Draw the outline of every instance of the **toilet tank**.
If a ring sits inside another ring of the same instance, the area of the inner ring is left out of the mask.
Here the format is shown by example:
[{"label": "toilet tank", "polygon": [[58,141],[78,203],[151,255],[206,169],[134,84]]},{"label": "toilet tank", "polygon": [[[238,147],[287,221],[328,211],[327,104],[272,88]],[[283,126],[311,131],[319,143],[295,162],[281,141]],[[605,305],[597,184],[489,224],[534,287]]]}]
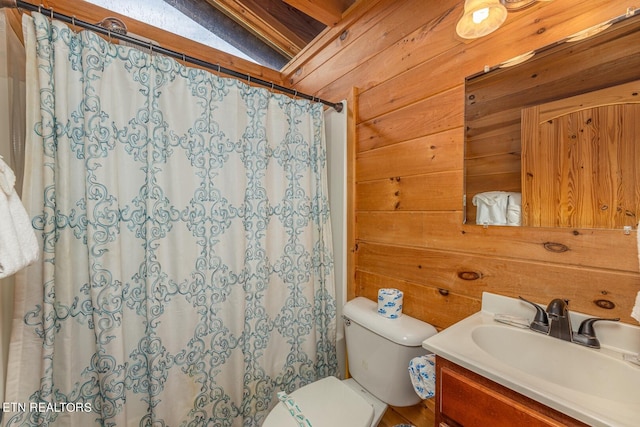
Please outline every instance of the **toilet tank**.
[{"label": "toilet tank", "polygon": [[425,339],[437,333],[433,326],[404,314],[396,319],[390,319],[377,314],[377,303],[363,297],[358,297],[346,303],[343,311],[349,374],[366,390],[387,404],[400,407],[417,404],[421,400],[414,390],[410,378],[408,368],[410,360],[415,357],[427,354],[427,350],[420,346]]}]

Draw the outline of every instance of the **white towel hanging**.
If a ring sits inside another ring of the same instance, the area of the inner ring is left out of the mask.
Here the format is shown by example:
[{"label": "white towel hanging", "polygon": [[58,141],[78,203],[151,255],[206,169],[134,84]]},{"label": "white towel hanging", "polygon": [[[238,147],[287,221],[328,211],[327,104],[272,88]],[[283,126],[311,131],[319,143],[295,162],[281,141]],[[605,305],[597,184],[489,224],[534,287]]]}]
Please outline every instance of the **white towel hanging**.
[{"label": "white towel hanging", "polygon": [[0,279],[9,276],[36,261],[40,255],[36,237],[28,216],[14,188],[15,182],[15,175],[9,166],[0,158]]}]

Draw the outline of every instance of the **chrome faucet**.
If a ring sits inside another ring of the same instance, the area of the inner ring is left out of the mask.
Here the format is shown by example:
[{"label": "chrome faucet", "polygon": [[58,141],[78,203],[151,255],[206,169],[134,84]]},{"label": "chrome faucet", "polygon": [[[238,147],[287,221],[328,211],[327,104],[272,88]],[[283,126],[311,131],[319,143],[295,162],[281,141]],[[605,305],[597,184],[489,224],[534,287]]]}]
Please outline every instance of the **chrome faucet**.
[{"label": "chrome faucet", "polygon": [[548,305],[546,311],[538,305],[520,297],[518,298],[530,304],[537,310],[534,318],[530,325],[530,329],[547,335],[559,339],[594,348],[600,348],[600,343],[595,333],[593,325],[596,321],[619,321],[619,318],[589,318],[582,321],[577,332],[573,332],[569,314],[568,305],[569,301],[558,298],[552,300]]}]

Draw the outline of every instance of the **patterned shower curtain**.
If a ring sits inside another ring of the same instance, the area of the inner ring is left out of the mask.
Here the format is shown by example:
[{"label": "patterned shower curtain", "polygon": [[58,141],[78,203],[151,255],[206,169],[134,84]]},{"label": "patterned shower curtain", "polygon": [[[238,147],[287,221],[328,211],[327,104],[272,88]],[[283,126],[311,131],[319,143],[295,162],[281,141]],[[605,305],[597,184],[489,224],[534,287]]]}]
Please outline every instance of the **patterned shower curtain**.
[{"label": "patterned shower curtain", "polygon": [[43,247],[42,263],[20,273],[6,399],[13,405],[2,421],[8,426],[259,426],[277,401],[277,391],[290,391],[319,378],[336,374],[335,335],[335,306],[322,105],[276,94],[183,65],[167,57],[111,44],[87,30],[77,34],[64,24],[35,13],[23,18],[27,51],[28,118],[27,163],[24,199]]}]

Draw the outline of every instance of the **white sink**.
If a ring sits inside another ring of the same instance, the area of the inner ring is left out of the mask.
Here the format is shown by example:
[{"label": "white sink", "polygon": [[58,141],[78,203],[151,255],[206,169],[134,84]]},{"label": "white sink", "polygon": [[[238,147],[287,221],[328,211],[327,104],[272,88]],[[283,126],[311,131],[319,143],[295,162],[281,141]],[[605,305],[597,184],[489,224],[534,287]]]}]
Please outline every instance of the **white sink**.
[{"label": "white sink", "polygon": [[[623,360],[623,353],[640,353],[640,327],[618,322],[598,322],[595,327],[602,349],[592,349],[535,332],[493,321],[496,313],[532,319],[534,311],[529,304],[517,299],[486,293],[483,296],[482,310],[422,342],[424,348],[438,355],[589,425],[603,427],[637,427],[640,419],[640,367]],[[574,331],[585,315],[570,311]]]},{"label": "white sink", "polygon": [[534,332],[502,325],[482,325],[474,328],[471,332],[472,339],[478,347],[500,361],[525,373],[579,392],[585,392],[606,399],[633,404],[640,404],[640,366],[636,366],[610,355],[606,355],[593,349],[569,343]]}]

